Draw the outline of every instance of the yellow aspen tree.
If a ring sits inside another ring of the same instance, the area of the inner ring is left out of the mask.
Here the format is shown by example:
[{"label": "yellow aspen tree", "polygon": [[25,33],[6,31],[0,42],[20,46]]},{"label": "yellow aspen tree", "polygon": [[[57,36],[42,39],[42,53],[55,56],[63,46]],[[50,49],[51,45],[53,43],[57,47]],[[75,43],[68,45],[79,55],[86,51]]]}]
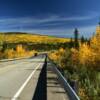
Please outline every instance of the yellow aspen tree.
[{"label": "yellow aspen tree", "polygon": [[71,48],[71,53],[72,53],[71,57],[73,65],[76,65],[76,67],[79,63],[79,51],[77,49],[73,48]]},{"label": "yellow aspen tree", "polygon": [[17,45],[16,50],[16,56],[21,57],[25,56],[25,50],[21,44],[19,45]]},{"label": "yellow aspen tree", "polygon": [[9,49],[7,49],[4,54],[5,54],[5,57],[11,59],[9,58],[14,58],[15,57],[14,54],[15,56],[15,51],[12,49],[7,50]]},{"label": "yellow aspen tree", "polygon": [[91,48],[91,47],[86,44],[84,44],[80,46],[79,53],[79,57],[80,63],[86,66],[90,66],[92,68],[94,66],[95,62],[95,55],[94,57],[95,54]]},{"label": "yellow aspen tree", "polygon": [[99,67],[100,63],[100,27],[98,27],[96,31],[96,33],[92,38],[90,44],[91,47],[94,55],[95,61],[95,69],[100,69],[100,65]]}]

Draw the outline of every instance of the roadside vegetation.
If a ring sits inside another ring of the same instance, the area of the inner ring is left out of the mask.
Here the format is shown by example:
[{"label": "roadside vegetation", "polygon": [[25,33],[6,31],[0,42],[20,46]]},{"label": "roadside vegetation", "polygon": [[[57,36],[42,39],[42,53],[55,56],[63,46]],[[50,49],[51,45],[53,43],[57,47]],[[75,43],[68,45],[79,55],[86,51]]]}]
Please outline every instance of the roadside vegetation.
[{"label": "roadside vegetation", "polygon": [[41,35],[32,34],[24,33],[18,33],[20,32],[16,33],[14,32],[10,33],[11,32],[7,33],[0,33],[0,59],[11,58],[23,57],[30,56],[34,55],[36,52],[41,52],[54,50],[54,47],[56,51],[59,47],[63,46],[61,47],[64,47],[65,45],[67,46],[69,45],[69,41],[70,39],[63,38],[59,38],[51,36]]},{"label": "roadside vegetation", "polygon": [[75,88],[72,86],[78,95],[80,96],[81,100],[100,100],[100,25],[98,28],[97,26],[96,32],[94,36],[92,36],[92,38],[88,40],[83,37],[79,40],[78,39],[78,32],[76,28],[75,31],[75,37],[73,41],[71,38],[70,45],[71,43],[70,47],[63,48],[59,48],[59,49],[53,52],[49,53],[49,57],[56,63],[57,63],[64,72],[64,76],[65,76],[70,85],[73,85],[70,83],[74,82],[74,85],[77,84],[77,87]]}]

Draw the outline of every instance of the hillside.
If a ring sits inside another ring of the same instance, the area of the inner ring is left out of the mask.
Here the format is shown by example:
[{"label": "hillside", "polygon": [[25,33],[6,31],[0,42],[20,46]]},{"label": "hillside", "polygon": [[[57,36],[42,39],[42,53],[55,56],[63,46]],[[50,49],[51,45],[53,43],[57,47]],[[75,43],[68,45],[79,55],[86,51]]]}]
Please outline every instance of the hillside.
[{"label": "hillside", "polygon": [[16,32],[18,33],[14,32],[9,33],[11,32],[7,33],[1,33],[0,36],[0,40],[3,41],[7,42],[8,43],[17,43],[21,42],[22,44],[22,42],[27,43],[49,43],[51,44],[54,43],[52,44],[57,43],[62,43],[69,42],[69,39],[65,38],[60,38],[51,36],[43,35],[34,34],[22,33]]}]

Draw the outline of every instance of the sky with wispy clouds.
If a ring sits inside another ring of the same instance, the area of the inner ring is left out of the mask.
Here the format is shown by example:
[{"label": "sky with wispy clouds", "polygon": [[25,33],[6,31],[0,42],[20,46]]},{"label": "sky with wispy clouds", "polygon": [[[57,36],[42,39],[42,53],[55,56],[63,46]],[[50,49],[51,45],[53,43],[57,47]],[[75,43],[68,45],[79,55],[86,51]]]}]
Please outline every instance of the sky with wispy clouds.
[{"label": "sky with wispy clouds", "polygon": [[78,28],[80,36],[83,35],[87,37],[88,37],[92,36],[93,32],[95,32],[97,26],[100,18],[100,0],[0,0],[0,31],[3,32],[25,32],[36,33],[41,34],[52,35],[62,37],[73,37],[73,33],[75,28]]}]

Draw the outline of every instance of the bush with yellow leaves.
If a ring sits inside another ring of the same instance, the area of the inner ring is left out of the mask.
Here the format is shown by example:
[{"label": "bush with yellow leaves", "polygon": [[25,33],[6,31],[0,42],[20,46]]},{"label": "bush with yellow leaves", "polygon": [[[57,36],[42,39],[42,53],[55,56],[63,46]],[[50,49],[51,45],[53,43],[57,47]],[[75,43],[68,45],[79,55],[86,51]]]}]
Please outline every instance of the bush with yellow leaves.
[{"label": "bush with yellow leaves", "polygon": [[35,52],[36,53],[38,52],[35,50],[30,50],[32,51],[25,50],[21,44],[16,46],[16,50],[12,49],[6,49],[3,55],[3,58],[10,58],[8,59],[12,58],[16,58],[25,57],[34,56]]},{"label": "bush with yellow leaves", "polygon": [[94,55],[93,54],[94,58],[95,62],[94,60],[95,64],[94,69],[100,70],[100,65],[99,67],[100,63],[100,32],[98,33],[92,38],[90,43],[92,43],[90,45],[93,53]]},{"label": "bush with yellow leaves", "polygon": [[5,50],[4,54],[4,58],[10,58],[8,59],[13,58],[15,57],[15,51],[12,49],[8,49],[6,50]]},{"label": "bush with yellow leaves", "polygon": [[93,66],[95,65],[95,54],[96,56],[95,52],[93,52],[92,48],[88,45],[86,44],[84,44],[80,46],[79,53],[79,60],[81,65],[82,63],[82,65],[90,67],[90,69],[94,67]]},{"label": "bush with yellow leaves", "polygon": [[86,93],[86,90],[83,88],[79,88],[79,92],[78,95],[79,95],[81,100],[89,100],[89,98]]},{"label": "bush with yellow leaves", "polygon": [[50,59],[51,59],[55,62],[59,64],[61,64],[60,61],[61,57],[64,55],[65,51],[63,48],[58,48],[60,49],[49,53],[49,55]]}]

